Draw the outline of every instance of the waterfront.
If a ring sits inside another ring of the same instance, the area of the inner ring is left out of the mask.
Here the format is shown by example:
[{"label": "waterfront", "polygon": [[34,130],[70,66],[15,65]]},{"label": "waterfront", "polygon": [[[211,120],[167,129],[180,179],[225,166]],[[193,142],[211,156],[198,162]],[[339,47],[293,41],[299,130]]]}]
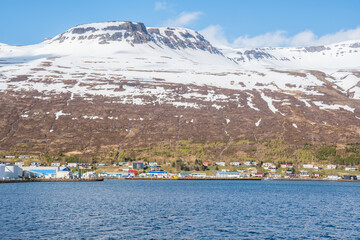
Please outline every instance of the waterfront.
[{"label": "waterfront", "polygon": [[48,239],[193,239],[298,239],[302,238],[319,239],[357,239],[360,231],[360,184],[356,182],[299,182],[277,181],[136,181],[106,180],[102,182],[49,182],[14,184],[0,184],[0,202],[2,209],[0,230],[3,239],[27,239],[31,238]]}]

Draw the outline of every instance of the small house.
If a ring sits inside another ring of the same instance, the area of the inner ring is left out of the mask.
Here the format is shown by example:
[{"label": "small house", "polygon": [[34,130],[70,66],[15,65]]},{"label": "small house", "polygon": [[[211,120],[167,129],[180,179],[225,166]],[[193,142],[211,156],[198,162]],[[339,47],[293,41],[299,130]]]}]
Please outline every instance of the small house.
[{"label": "small house", "polygon": [[96,166],[99,167],[104,167],[108,166],[108,163],[97,163]]},{"label": "small house", "polygon": [[197,172],[195,173],[191,173],[192,177],[195,178],[206,178],[207,177],[206,173]]},{"label": "small house", "polygon": [[204,166],[208,167],[210,163],[208,162],[203,162],[203,166]]},{"label": "small house", "polygon": [[92,165],[89,163],[80,163],[78,164],[80,169],[92,169]]},{"label": "small house", "polygon": [[305,164],[304,163],[303,168],[308,169],[314,169],[315,166],[312,164]]},{"label": "small house", "polygon": [[308,171],[304,170],[300,172],[300,176],[303,177],[309,177],[309,175]]},{"label": "small house", "polygon": [[22,167],[26,164],[23,162],[15,162],[15,165],[19,167]]},{"label": "small house", "polygon": [[216,162],[217,167],[218,166],[220,166],[224,167],[225,166],[225,162]]},{"label": "small house", "polygon": [[31,162],[30,166],[33,167],[40,167],[41,165],[41,163],[39,162]]},{"label": "small house", "polygon": [[72,168],[76,168],[77,167],[77,163],[67,163],[67,167]]},{"label": "small house", "polygon": [[256,161],[246,161],[244,164],[244,166],[256,166],[257,165]]},{"label": "small house", "polygon": [[281,163],[280,168],[293,168],[293,165],[289,164],[282,164]]},{"label": "small house", "polygon": [[269,177],[273,179],[277,179],[281,178],[281,174],[279,173],[269,173]]},{"label": "small house", "polygon": [[153,166],[155,167],[151,167],[151,171],[162,171],[162,169],[158,166]]},{"label": "small house", "polygon": [[312,177],[316,178],[320,178],[321,177],[321,173],[315,172],[317,173],[312,173]]},{"label": "small house", "polygon": [[259,173],[255,172],[257,173],[251,173],[251,176],[254,177],[263,177],[264,175],[264,173]]},{"label": "small house", "polygon": [[163,178],[167,178],[167,172],[161,171],[151,171],[146,174],[150,177]]},{"label": "small house", "polygon": [[341,178],[337,175],[328,175],[327,178],[329,180],[338,180]]},{"label": "small house", "polygon": [[239,178],[250,178],[250,173],[240,172],[239,174]]},{"label": "small house", "polygon": [[240,166],[240,162],[230,162],[230,165],[233,166]]},{"label": "small house", "polygon": [[178,175],[179,178],[191,178],[192,176],[192,174],[190,173],[184,173],[180,172]]},{"label": "small house", "polygon": [[345,171],[357,171],[357,168],[352,166],[348,167],[345,167]]},{"label": "small house", "polygon": [[330,169],[328,170],[332,169],[336,169],[337,167],[337,165],[327,165],[326,169]]},{"label": "small house", "polygon": [[355,175],[344,175],[343,178],[345,180],[358,180],[357,176]]},{"label": "small house", "polygon": [[51,165],[53,167],[60,167],[60,163],[58,162],[52,162]]}]

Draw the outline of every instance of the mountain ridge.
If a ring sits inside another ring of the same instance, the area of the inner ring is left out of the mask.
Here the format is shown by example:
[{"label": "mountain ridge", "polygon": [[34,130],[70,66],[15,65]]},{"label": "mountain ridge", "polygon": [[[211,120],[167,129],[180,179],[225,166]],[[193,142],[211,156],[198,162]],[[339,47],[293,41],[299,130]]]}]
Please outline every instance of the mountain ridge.
[{"label": "mountain ridge", "polygon": [[39,44],[20,47],[0,44],[0,106],[3,110],[0,114],[0,149],[7,150],[13,147],[25,146],[29,151],[52,152],[59,150],[93,152],[122,147],[169,141],[177,143],[182,140],[207,141],[226,141],[244,138],[270,139],[279,136],[294,144],[308,142],[341,144],[358,139],[360,132],[360,57],[357,41],[319,47],[297,48],[226,49],[217,49],[198,32],[183,28],[150,28],[141,23],[123,22],[106,22],[91,24],[79,25]]}]

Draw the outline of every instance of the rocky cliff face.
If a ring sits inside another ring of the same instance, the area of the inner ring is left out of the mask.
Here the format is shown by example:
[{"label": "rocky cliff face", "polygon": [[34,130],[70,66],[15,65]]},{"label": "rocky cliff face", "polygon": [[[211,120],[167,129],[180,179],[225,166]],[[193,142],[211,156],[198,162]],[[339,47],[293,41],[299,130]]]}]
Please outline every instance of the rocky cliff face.
[{"label": "rocky cliff face", "polygon": [[143,23],[125,22],[106,22],[104,23],[99,23],[80,25],[70,29],[54,38],[51,42],[57,42],[61,43],[66,42],[82,42],[91,41],[100,44],[109,44],[112,42],[126,42],[133,46],[137,44],[142,44],[153,43],[159,46],[166,47],[179,50],[188,48],[196,50],[201,50],[216,54],[222,54],[214,47],[199,33],[185,28],[147,28]]},{"label": "rocky cliff face", "polygon": [[0,150],[16,149],[24,153],[35,152],[79,151],[85,153],[104,152],[116,149],[146,146],[163,142],[177,144],[184,140],[199,142],[219,142],[231,147],[231,142],[243,139],[254,139],[261,140],[281,137],[286,141],[294,144],[315,143],[341,144],[359,140],[360,132],[360,55],[356,41],[318,47],[294,48],[230,49],[219,51],[197,32],[182,28],[148,28],[141,23],[123,22],[105,22],[78,26],[38,45],[18,47],[0,44]]}]

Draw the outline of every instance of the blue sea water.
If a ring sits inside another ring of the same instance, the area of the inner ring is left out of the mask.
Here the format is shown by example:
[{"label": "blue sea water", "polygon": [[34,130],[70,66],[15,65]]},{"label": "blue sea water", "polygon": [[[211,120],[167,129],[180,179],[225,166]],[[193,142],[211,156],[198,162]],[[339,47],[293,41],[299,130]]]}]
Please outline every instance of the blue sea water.
[{"label": "blue sea water", "polygon": [[0,184],[0,239],[360,239],[360,182],[307,182],[273,181],[150,181],[106,180],[102,182],[69,182]]}]

